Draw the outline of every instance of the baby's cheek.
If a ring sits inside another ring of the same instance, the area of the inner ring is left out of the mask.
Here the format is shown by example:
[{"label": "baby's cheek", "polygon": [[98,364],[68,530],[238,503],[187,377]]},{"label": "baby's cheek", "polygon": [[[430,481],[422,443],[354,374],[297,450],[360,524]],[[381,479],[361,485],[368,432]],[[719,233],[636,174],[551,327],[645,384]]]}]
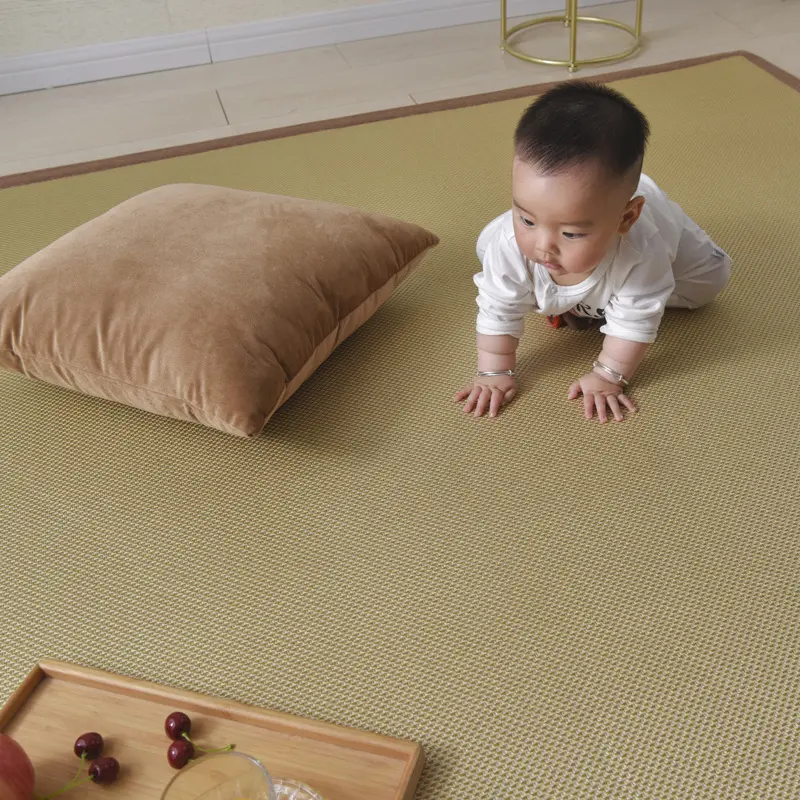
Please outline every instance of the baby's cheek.
[{"label": "baby's cheek", "polygon": [[582,264],[586,269],[590,269],[598,265],[603,259],[605,254],[605,250],[595,244],[591,244],[583,247],[580,256]]},{"label": "baby's cheek", "polygon": [[531,245],[527,237],[517,235],[516,239],[518,248],[523,255],[531,261],[536,261],[536,256],[534,252],[534,249]]},{"label": "baby's cheek", "polygon": [[593,248],[575,243],[575,245],[567,250],[562,259],[562,264],[572,271],[578,272],[582,272],[590,268],[591,264]]},{"label": "baby's cheek", "polygon": [[515,238],[520,251],[525,255],[530,258],[531,244],[530,237],[527,230],[516,223],[514,225]]}]

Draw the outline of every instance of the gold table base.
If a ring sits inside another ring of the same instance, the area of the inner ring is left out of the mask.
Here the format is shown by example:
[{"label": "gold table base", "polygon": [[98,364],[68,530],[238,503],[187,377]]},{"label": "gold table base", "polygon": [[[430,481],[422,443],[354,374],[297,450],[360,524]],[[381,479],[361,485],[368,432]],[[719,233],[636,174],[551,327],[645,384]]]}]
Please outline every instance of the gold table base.
[{"label": "gold table base", "polygon": [[[568,67],[570,73],[574,73],[581,66],[614,62],[627,58],[634,54],[641,47],[641,33],[643,0],[637,0],[635,28],[616,20],[578,15],[578,0],[567,0],[565,16],[555,15],[542,16],[520,23],[508,30],[507,21],[507,0],[500,0],[501,10],[501,26],[502,48],[511,55],[529,62],[548,65]],[[568,60],[557,60],[540,58],[523,53],[510,45],[509,40],[520,31],[537,25],[559,21],[570,28],[570,51]],[[579,22],[605,25],[623,30],[633,36],[633,45],[628,49],[611,55],[588,59],[577,59],[577,30]]]}]

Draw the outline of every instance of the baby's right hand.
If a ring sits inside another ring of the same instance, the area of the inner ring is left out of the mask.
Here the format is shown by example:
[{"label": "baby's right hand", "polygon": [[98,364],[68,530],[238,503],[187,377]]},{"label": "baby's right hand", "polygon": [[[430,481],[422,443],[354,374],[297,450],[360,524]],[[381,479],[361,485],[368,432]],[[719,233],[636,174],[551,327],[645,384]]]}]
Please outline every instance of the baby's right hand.
[{"label": "baby's right hand", "polygon": [[456,394],[455,402],[466,401],[464,408],[464,413],[473,413],[478,418],[488,411],[489,417],[495,417],[501,408],[513,400],[517,392],[517,382],[514,376],[505,376],[478,377]]}]

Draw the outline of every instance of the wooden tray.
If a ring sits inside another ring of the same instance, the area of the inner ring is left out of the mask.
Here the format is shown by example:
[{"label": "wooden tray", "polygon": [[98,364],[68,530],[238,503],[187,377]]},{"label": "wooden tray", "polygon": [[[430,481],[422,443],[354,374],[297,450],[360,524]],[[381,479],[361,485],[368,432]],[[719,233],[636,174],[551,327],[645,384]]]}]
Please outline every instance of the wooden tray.
[{"label": "wooden tray", "polygon": [[118,782],[105,788],[89,783],[65,795],[66,800],[159,800],[164,787],[176,771],[167,764],[166,753],[169,743],[163,728],[165,716],[175,709],[187,712],[193,720],[192,737],[201,747],[212,748],[235,742],[237,750],[260,759],[274,777],[297,780],[310,786],[327,800],[412,800],[425,759],[419,744],[230,702],[60,662],[40,661],[0,711],[0,732],[10,734],[25,748],[35,766],[37,777],[36,795],[46,795],[58,789],[74,775],[79,763],[73,752],[74,740],[84,732],[97,731],[106,739],[106,754],[115,756],[123,767]]}]

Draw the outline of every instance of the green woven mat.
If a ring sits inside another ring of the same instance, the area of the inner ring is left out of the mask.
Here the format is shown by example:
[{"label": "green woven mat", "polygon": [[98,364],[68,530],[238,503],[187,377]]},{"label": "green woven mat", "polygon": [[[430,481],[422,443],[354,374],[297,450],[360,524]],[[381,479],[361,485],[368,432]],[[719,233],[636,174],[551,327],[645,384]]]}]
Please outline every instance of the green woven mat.
[{"label": "green woven mat", "polygon": [[344,202],[414,220],[440,234],[443,243],[375,318],[342,346],[273,420],[261,438],[248,442],[4,374],[0,375],[0,700],[8,695],[39,657],[52,657],[418,741],[429,759],[417,796],[429,800],[489,798],[489,784],[503,785],[502,798],[750,798],[782,800],[799,795],[797,722],[800,709],[800,438],[797,432],[800,336],[800,158],[800,96],[742,56],[616,83],[648,114],[655,132],[646,169],[734,258],[733,284],[713,306],[695,313],[670,312],[634,388],[642,413],[622,425],[589,424],[566,399],[567,387],[599,350],[600,335],[555,331],[533,318],[522,346],[523,394],[497,421],[466,419],[451,399],[473,368],[475,242],[482,225],[509,205],[510,133],[526,100],[515,100],[304,135],[0,191],[0,272],[66,231],[138,191],[171,181],[196,181]]}]

